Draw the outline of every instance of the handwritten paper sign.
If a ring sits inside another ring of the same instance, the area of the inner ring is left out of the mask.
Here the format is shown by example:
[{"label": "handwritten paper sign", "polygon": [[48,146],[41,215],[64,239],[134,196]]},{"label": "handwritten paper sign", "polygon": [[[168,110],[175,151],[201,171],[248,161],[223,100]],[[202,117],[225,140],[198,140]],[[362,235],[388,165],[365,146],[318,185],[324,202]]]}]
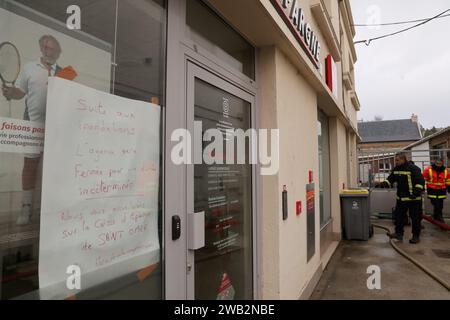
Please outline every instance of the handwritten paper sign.
[{"label": "handwritten paper sign", "polygon": [[154,104],[131,100],[98,91],[73,82],[57,78],[49,78],[44,157],[39,270],[39,283],[42,288],[65,282],[69,276],[66,272],[70,265],[80,266],[82,289],[128,274],[159,262],[158,211],[160,141],[160,107]]}]

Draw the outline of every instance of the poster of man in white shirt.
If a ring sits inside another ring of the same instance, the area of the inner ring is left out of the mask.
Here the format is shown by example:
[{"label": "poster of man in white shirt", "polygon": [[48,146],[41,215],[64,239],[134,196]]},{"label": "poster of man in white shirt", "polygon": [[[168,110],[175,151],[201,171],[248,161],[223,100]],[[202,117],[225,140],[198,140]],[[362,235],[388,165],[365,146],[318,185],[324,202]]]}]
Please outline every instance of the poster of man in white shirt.
[{"label": "poster of man in white shirt", "polygon": [[[62,51],[59,41],[51,35],[43,35],[38,40],[41,56],[38,60],[27,62],[22,69],[14,86],[9,86],[3,85],[2,90],[3,96],[8,100],[20,100],[25,99],[25,111],[23,116],[23,120],[45,124],[47,92],[48,78],[52,76],[61,76],[73,80],[76,76],[76,72],[72,69],[63,69],[57,63]],[[22,208],[17,220],[17,225],[25,225],[29,223],[32,215],[33,208],[32,208],[39,166],[42,157],[42,153],[37,154],[25,154],[24,159],[24,164],[22,172],[22,185],[23,191],[22,204]]]}]

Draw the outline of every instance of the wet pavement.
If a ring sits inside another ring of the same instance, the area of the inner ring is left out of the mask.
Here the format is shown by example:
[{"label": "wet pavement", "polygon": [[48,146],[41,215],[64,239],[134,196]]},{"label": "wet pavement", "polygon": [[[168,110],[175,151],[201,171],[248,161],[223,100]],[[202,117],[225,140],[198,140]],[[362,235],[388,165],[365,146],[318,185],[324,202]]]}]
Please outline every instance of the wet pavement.
[{"label": "wet pavement", "polygon": [[[324,272],[322,277],[311,298],[315,300],[329,300],[340,299],[344,300],[357,299],[371,300],[410,299],[427,299],[450,300],[450,292],[440,284],[394,250],[391,246],[384,230],[375,229],[374,237],[368,241],[342,241]],[[450,231],[443,231],[430,223],[423,221],[424,228],[420,244],[412,245],[408,241],[411,237],[411,228],[406,226],[404,242],[398,244],[401,249],[405,251],[445,280],[450,284]],[[373,265],[379,266],[381,273],[381,290],[370,290],[367,286],[367,281],[371,274],[367,273],[368,268]],[[392,222],[388,220],[372,222],[394,229]]]}]

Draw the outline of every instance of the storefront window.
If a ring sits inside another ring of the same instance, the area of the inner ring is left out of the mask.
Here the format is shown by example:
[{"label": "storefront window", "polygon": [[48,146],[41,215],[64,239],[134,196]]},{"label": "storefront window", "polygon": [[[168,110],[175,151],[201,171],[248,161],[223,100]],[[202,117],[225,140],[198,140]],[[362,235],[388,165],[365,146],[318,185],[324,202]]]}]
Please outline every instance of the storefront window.
[{"label": "storefront window", "polygon": [[186,23],[191,32],[190,36],[193,40],[228,64],[236,70],[244,74],[250,78],[255,80],[255,52],[253,46],[227,23],[213,11],[201,0],[191,0],[186,2],[187,10]]},{"label": "storefront window", "polygon": [[331,184],[330,179],[330,158],[329,135],[329,126],[328,119],[325,114],[319,111],[318,133],[319,145],[319,176],[320,198],[320,224],[322,228],[330,221],[331,217],[331,202],[330,188]]},{"label": "storefront window", "polygon": [[163,295],[162,197],[161,182],[162,142],[161,124],[164,102],[166,7],[165,0],[104,0],[100,1],[62,0],[0,0],[0,72],[3,78],[0,110],[0,299],[161,299]]}]

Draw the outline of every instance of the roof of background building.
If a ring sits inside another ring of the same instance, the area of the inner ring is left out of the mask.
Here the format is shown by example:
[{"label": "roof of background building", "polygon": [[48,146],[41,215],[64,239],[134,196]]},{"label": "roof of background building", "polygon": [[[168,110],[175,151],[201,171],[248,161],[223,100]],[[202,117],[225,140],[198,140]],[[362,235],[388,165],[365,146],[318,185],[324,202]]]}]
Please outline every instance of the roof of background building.
[{"label": "roof of background building", "polygon": [[358,123],[358,132],[362,139],[361,143],[380,142],[414,141],[422,140],[422,135],[418,123],[413,121],[410,119],[404,119],[402,120],[393,120],[381,121],[361,122]]},{"label": "roof of background building", "polygon": [[409,149],[416,146],[426,142],[441,135],[446,133],[450,131],[450,126],[448,127],[443,129],[435,133],[424,138],[409,145],[404,148],[405,149]]}]

